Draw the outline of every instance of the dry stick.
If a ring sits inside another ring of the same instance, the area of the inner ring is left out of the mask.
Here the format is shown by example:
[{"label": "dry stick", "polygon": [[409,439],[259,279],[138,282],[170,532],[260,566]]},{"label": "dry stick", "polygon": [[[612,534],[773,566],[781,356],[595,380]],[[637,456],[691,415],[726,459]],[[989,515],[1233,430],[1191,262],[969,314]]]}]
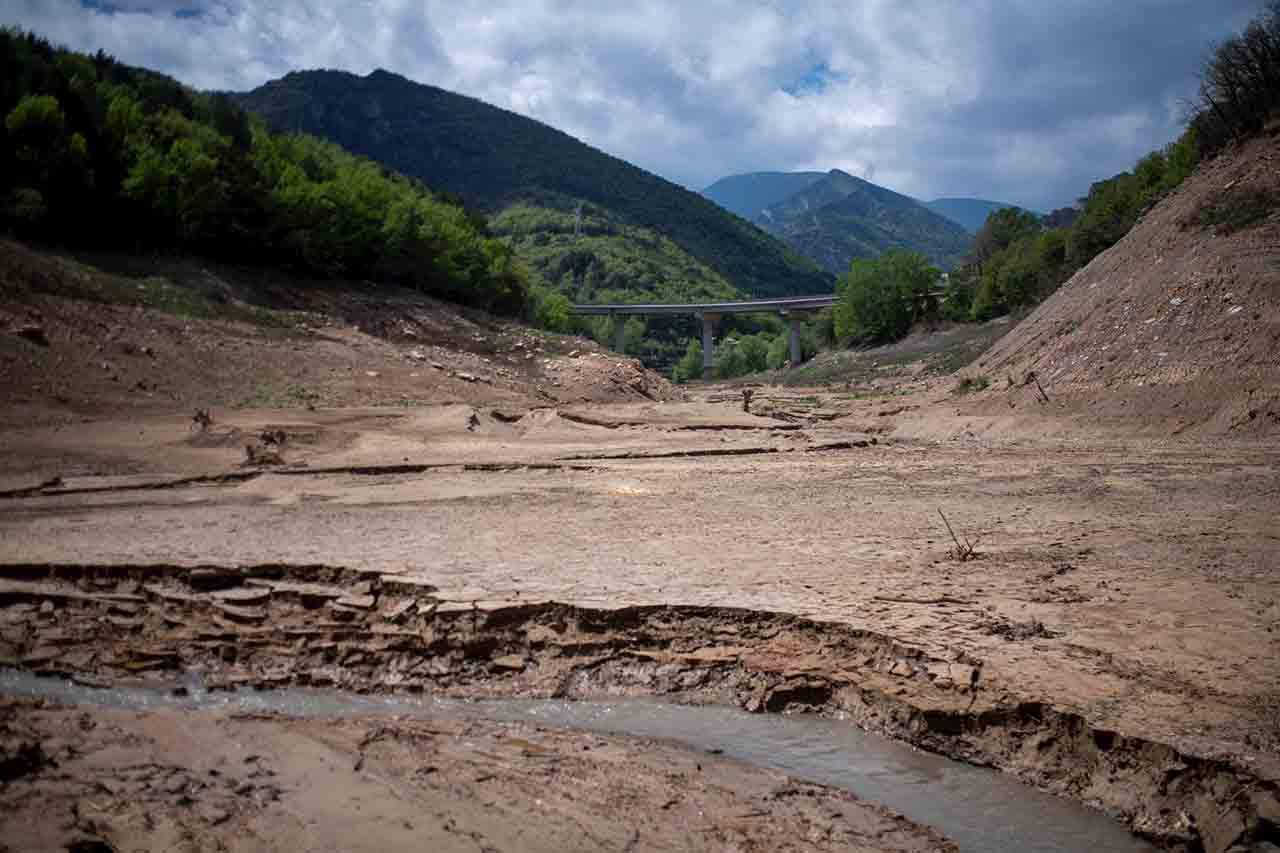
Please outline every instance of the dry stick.
[{"label": "dry stick", "polygon": [[960,538],[956,536],[955,530],[952,530],[950,521],[947,521],[947,516],[942,514],[942,507],[938,507],[938,515],[942,516],[942,524],[947,525],[947,533],[951,533],[951,540],[956,543],[956,558],[962,562],[973,556],[975,543],[971,542],[964,544],[960,544]]},{"label": "dry stick", "polygon": [[937,510],[948,530],[956,546],[956,555],[962,562],[965,558],[965,551],[951,526],[940,508]]}]

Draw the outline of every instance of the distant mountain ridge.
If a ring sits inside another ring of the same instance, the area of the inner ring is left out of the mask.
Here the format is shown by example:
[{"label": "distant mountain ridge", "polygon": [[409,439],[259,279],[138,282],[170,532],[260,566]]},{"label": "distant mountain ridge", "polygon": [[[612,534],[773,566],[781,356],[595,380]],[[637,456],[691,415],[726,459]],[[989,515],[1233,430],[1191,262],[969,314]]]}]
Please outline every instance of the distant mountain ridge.
[{"label": "distant mountain ridge", "polygon": [[975,234],[980,230],[991,213],[1001,209],[1012,208],[1022,209],[1020,206],[1004,202],[973,198],[951,197],[936,199],[923,203],[926,207],[964,227],[970,233]]},{"label": "distant mountain ridge", "polygon": [[770,202],[750,215],[752,220],[837,276],[847,270],[852,259],[875,257],[893,248],[918,251],[945,270],[956,266],[971,245],[972,235],[964,227],[912,198],[835,169],[825,173],[755,173],[722,178],[703,192],[722,206],[746,209],[744,203]]},{"label": "distant mountain ridge", "polygon": [[825,172],[756,172],[722,178],[703,190],[702,194],[734,213],[750,221],[755,221],[762,211],[825,177]]},{"label": "distant mountain ridge", "polygon": [[[773,296],[831,292],[831,277],[776,239],[701,196],[596,149],[548,125],[475,99],[379,70],[363,77],[340,71],[298,71],[237,97],[241,104],[262,116],[273,129],[316,134],[422,181],[431,189],[457,194],[469,205],[495,215],[517,203],[570,215],[583,202],[608,215],[620,229],[638,228],[661,236],[744,295]],[[600,268],[598,279],[605,282],[610,271],[615,289],[639,286],[621,270]],[[582,281],[593,259],[573,258],[568,265],[555,258],[554,269],[576,269]],[[552,286],[560,283],[547,273]]]}]

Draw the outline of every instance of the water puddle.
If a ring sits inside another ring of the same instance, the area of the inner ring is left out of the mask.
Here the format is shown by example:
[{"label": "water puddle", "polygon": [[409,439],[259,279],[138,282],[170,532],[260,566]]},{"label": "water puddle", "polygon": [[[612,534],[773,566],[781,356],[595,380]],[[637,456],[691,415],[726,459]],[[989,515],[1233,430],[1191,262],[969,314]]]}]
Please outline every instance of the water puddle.
[{"label": "water puddle", "polygon": [[0,672],[0,694],[48,698],[70,704],[87,704],[133,710],[213,710],[279,713],[299,717],[399,716],[423,719],[475,719],[528,722],[544,726],[667,739],[852,792],[937,829],[971,853],[1151,853],[1154,849],[1102,814],[1027,787],[1002,774],[942,758],[863,732],[849,723],[810,716],[757,715],[722,707],[690,707],[636,699],[609,701],[519,700],[470,701],[418,696],[368,696],[326,690],[294,689],[274,691],[206,692],[194,678],[188,680],[188,696],[178,697],[163,689],[122,687],[93,688],[5,669]]}]

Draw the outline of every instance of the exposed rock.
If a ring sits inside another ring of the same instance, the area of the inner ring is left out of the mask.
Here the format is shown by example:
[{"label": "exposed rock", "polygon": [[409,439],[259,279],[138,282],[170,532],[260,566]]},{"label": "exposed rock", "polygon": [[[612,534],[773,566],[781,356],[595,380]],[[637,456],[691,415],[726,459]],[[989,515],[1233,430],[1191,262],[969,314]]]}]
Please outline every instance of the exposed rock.
[{"label": "exposed rock", "polygon": [[1253,808],[1260,820],[1275,828],[1280,830],[1280,793],[1274,792],[1255,791],[1251,798]]},{"label": "exposed rock", "polygon": [[1243,815],[1234,808],[1227,808],[1224,812],[1218,809],[1211,798],[1205,797],[1195,810],[1196,824],[1204,849],[1206,853],[1225,853],[1246,832],[1246,825]]},{"label": "exposed rock", "polygon": [[271,594],[270,590],[265,588],[242,587],[214,592],[213,597],[224,602],[241,605],[262,604],[269,600]]}]

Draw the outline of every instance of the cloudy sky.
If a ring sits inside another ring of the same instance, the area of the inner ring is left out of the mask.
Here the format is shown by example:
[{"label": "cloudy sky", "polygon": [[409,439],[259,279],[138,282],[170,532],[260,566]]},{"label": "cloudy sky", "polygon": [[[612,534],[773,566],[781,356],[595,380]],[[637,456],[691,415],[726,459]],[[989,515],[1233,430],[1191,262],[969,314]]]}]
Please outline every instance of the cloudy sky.
[{"label": "cloudy sky", "polygon": [[1177,137],[1199,63],[1211,43],[1239,29],[1265,5],[1260,0],[588,0],[0,0],[0,23],[21,26],[79,50],[102,49],[124,61],[162,70],[195,87],[244,90],[298,68],[340,68],[363,74],[379,67],[466,94],[547,122],[617,156],[696,190],[725,175],[747,171],[839,168],[916,197],[979,196],[1047,209],[1069,203],[1097,180],[1129,167],[1140,155]]}]

